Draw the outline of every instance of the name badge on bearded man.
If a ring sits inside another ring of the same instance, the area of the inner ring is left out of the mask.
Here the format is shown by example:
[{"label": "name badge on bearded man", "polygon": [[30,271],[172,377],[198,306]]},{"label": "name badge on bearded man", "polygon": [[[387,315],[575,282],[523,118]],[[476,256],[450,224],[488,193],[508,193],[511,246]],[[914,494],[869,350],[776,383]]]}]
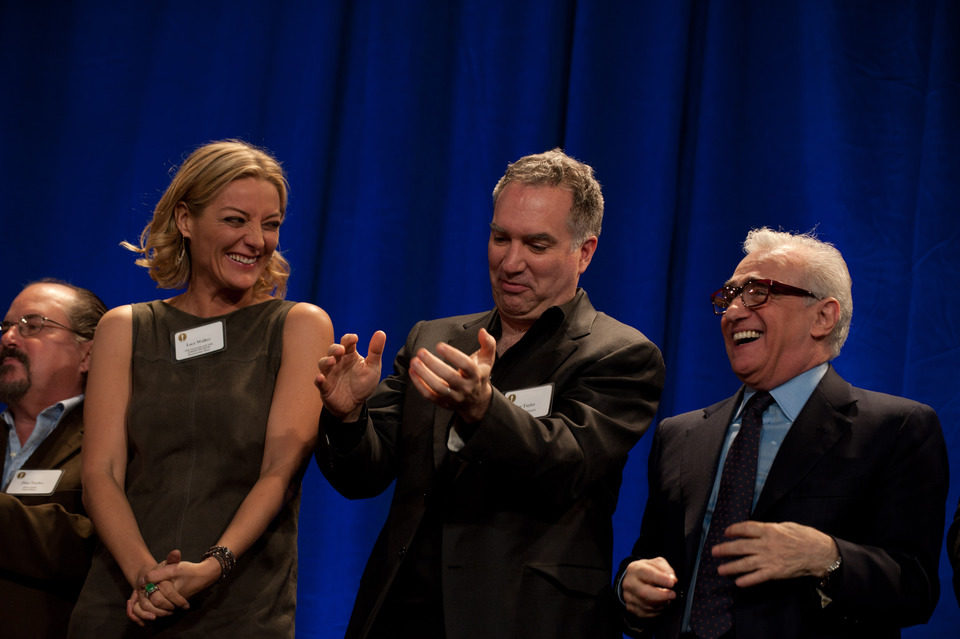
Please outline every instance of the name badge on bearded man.
[{"label": "name badge on bearded man", "polygon": [[63,474],[63,469],[50,469],[38,470],[20,470],[16,472],[8,487],[6,492],[11,495],[24,496],[48,496],[53,494]]}]

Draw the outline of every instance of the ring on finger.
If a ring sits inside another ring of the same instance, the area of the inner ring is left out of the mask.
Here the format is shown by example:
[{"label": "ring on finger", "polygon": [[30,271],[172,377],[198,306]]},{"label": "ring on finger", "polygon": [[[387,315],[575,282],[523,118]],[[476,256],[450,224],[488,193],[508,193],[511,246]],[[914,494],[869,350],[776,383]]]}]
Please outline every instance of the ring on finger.
[{"label": "ring on finger", "polygon": [[148,598],[151,595],[159,590],[159,587],[154,582],[149,582],[144,585],[144,591]]}]

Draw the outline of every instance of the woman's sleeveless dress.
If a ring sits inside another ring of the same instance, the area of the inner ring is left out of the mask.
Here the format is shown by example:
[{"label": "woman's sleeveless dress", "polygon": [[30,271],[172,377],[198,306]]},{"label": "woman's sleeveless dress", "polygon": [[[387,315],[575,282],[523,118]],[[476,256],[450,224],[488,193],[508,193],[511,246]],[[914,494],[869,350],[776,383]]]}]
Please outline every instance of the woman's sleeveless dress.
[{"label": "woman's sleeveless dress", "polygon": [[[198,318],[159,301],[133,305],[132,389],[127,418],[128,454],[126,494],[146,543],[159,562],[171,549],[181,549],[185,561],[198,561],[208,548],[214,545],[259,476],[268,416],[281,359],[284,320],[294,302],[271,300],[213,318]],[[69,636],[78,638],[147,637],[223,637],[292,638],[296,603],[298,478],[291,498],[257,542],[239,558],[230,577],[192,598],[190,609],[140,628],[126,618],[125,602],[132,591],[109,552],[100,545],[72,617]],[[218,341],[203,342],[204,334],[223,335],[223,349],[183,359],[182,354],[199,352]]]}]

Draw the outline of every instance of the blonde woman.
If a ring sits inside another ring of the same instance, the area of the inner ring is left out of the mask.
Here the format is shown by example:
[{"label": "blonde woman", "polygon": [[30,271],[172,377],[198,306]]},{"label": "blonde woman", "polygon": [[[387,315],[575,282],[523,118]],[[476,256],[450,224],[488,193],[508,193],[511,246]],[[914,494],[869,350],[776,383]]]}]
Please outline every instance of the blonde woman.
[{"label": "blonde woman", "polygon": [[276,250],[287,203],[287,184],[279,162],[259,148],[233,140],[207,144],[192,153],[176,173],[136,246],[128,245],[161,288],[187,288],[169,299],[113,308],[101,320],[87,387],[83,452],[84,502],[102,541],[71,621],[71,637],[220,636],[293,637],[296,590],[296,538],[300,480],[316,437],[321,400],[313,381],[316,363],[334,339],[328,314],[316,306],[282,300],[290,267]]}]

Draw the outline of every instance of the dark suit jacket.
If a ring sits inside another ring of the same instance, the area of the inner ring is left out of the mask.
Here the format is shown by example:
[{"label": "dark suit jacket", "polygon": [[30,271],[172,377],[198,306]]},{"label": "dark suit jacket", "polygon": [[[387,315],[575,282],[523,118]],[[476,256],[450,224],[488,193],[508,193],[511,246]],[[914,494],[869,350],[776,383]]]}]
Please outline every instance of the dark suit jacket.
[{"label": "dark suit jacket", "polygon": [[[60,639],[65,636],[70,614],[88,569],[93,545],[93,526],[85,515],[81,500],[80,451],[83,427],[82,404],[67,412],[56,427],[24,464],[23,469],[62,469],[63,473],[53,495],[47,496],[12,496],[0,492],[0,634],[7,639],[39,639],[43,638]],[[7,439],[0,438],[0,454],[6,459]]]},{"label": "dark suit jacket", "polygon": [[958,505],[954,518],[947,536],[947,550],[949,559],[953,569],[953,588],[959,605],[960,603],[960,505]]},{"label": "dark suit jacket", "polygon": [[[830,367],[782,442],[751,518],[771,522],[791,521],[810,526],[835,537],[842,557],[842,567],[830,582],[829,593],[835,601],[822,609],[814,578],[774,581],[738,590],[733,604],[737,639],[845,637],[900,637],[900,627],[925,622],[933,612],[939,596],[938,565],[948,481],[947,455],[939,421],[932,408],[910,400],[851,387]],[[626,615],[633,630],[671,638],[678,636],[701,533],[702,522],[724,436],[742,392],[705,409],[664,420],[656,430],[649,460],[649,495],[640,534],[631,556],[621,564],[621,574],[632,559],[664,556],[677,573],[679,597],[651,624]]]},{"label": "dark suit jacket", "polygon": [[[385,379],[368,404],[368,416],[357,425],[336,423],[328,414],[322,421],[318,462],[332,485],[345,496],[359,498],[377,495],[397,479],[389,515],[366,567],[346,636],[365,638],[421,522],[428,500],[434,499],[442,522],[441,564],[443,609],[447,638],[619,637],[618,618],[609,587],[612,562],[612,518],[627,454],[650,423],[659,401],[664,372],[659,350],[639,332],[595,310],[581,291],[562,321],[531,354],[494,376],[495,391],[489,411],[455,457],[460,469],[451,480],[439,481],[437,469],[448,455],[447,437],[453,414],[423,399],[408,380],[407,365],[420,346],[432,350],[442,340],[468,353],[477,349],[477,330],[493,325],[494,312],[417,323],[396,359],[394,374]],[[537,420],[509,401],[503,392],[554,383],[552,413]],[[351,445],[333,445],[339,428],[357,433]]]}]

